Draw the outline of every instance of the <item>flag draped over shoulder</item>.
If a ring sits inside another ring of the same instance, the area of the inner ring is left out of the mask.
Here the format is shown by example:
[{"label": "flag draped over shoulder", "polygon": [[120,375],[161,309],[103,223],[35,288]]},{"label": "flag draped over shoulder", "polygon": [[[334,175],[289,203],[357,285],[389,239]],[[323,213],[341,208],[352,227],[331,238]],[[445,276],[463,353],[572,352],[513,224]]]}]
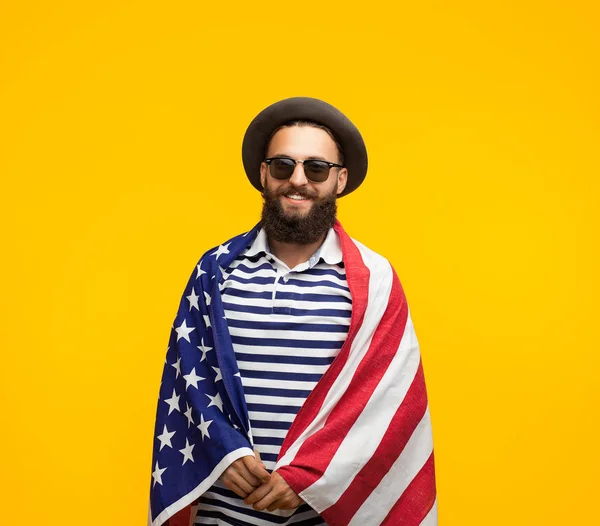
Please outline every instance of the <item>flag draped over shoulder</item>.
[{"label": "flag draped over shoulder", "polygon": [[[301,498],[322,515],[330,526],[357,525],[437,525],[437,508],[431,424],[419,347],[406,299],[397,275],[387,260],[348,236],[338,221],[333,227],[340,238],[347,280],[352,297],[352,317],[347,339],[333,362],[303,404],[285,438],[275,469]],[[252,435],[240,377],[220,295],[227,267],[257,237],[258,224],[250,232],[236,237],[203,255],[187,284],[171,332],[158,403],[152,466],[149,525],[159,526],[206,492],[235,459],[253,454]]]}]

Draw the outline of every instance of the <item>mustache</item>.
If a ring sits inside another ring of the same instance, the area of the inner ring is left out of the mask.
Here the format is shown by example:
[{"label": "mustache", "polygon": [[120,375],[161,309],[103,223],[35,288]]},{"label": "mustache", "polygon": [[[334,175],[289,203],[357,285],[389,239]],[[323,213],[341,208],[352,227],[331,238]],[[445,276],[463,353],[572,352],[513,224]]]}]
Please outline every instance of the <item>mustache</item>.
[{"label": "mustache", "polygon": [[288,185],[284,187],[278,188],[274,191],[269,191],[270,197],[274,197],[287,196],[295,194],[299,195],[305,198],[309,198],[314,199],[318,197],[318,193],[315,191],[311,191],[307,188],[299,187],[293,187],[292,185]]}]

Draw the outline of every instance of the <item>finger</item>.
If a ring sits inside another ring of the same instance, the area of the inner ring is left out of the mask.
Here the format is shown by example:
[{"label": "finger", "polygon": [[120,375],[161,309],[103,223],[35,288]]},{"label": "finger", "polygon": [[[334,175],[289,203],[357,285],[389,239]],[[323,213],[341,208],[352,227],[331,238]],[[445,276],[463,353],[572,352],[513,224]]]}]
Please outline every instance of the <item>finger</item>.
[{"label": "finger", "polygon": [[278,509],[287,509],[282,506],[285,506],[285,499],[281,498],[272,502],[267,508],[268,511],[272,512]]},{"label": "finger", "polygon": [[235,468],[237,473],[241,475],[253,488],[255,488],[261,485],[261,481],[257,477],[251,473],[243,462]]},{"label": "finger", "polygon": [[265,497],[273,488],[268,484],[263,484],[257,488],[249,495],[245,498],[244,502],[249,505],[251,505]]},{"label": "finger", "polygon": [[264,465],[255,459],[249,456],[247,456],[242,458],[245,465],[251,473],[259,479],[262,483],[266,483],[270,480],[270,476],[269,472],[265,469]]},{"label": "finger", "polygon": [[254,491],[255,487],[248,483],[240,473],[231,469],[228,473],[229,479],[238,486],[247,494],[243,495],[246,496]]},{"label": "finger", "polygon": [[275,491],[271,491],[253,505],[253,508],[258,511],[262,511],[275,502],[279,499],[279,494]]},{"label": "finger", "polygon": [[243,499],[247,497],[248,496],[248,492],[246,492],[240,488],[237,484],[229,479],[225,480],[223,480],[223,482],[227,488]]}]

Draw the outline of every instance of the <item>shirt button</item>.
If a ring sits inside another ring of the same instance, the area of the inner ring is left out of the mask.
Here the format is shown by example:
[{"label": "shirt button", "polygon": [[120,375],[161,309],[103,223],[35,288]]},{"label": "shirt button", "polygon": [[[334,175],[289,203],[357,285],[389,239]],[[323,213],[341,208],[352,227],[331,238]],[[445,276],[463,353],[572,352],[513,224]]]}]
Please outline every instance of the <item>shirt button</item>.
[{"label": "shirt button", "polygon": [[287,277],[289,276],[287,276],[283,277],[284,284],[285,283],[287,283],[289,278]]}]

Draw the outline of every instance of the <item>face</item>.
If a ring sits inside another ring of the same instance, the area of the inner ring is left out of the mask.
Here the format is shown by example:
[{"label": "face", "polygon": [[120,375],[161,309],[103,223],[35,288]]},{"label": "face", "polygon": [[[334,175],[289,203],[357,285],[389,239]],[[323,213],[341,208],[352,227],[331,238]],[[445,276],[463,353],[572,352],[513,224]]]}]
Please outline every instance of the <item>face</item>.
[{"label": "face", "polygon": [[[270,175],[268,164],[262,162],[261,167],[261,179],[264,201],[262,216],[262,224],[270,239],[293,244],[310,244],[319,241],[334,223],[336,215],[336,197],[344,190],[347,180],[347,169],[334,167],[330,168],[328,180],[321,182],[313,182],[306,178],[302,163],[297,163],[291,177],[286,180],[277,180]],[[338,150],[334,141],[327,132],[321,129],[308,126],[294,126],[280,129],[273,137],[268,148],[267,157],[286,157],[298,160],[316,159],[339,163]]]},{"label": "face", "polygon": [[[261,183],[265,192],[278,198],[285,216],[291,218],[299,218],[307,215],[316,202],[331,195],[338,195],[345,189],[347,178],[347,169],[334,167],[330,169],[329,177],[326,181],[317,183],[311,181],[306,178],[302,164],[298,162],[290,179],[286,180],[277,180],[270,176],[268,166],[264,161],[261,165]],[[308,126],[293,126],[280,129],[273,137],[267,151],[267,158],[283,156],[298,160],[316,159],[339,163],[338,150],[334,141],[325,130]],[[296,200],[288,196],[295,195]]]}]

